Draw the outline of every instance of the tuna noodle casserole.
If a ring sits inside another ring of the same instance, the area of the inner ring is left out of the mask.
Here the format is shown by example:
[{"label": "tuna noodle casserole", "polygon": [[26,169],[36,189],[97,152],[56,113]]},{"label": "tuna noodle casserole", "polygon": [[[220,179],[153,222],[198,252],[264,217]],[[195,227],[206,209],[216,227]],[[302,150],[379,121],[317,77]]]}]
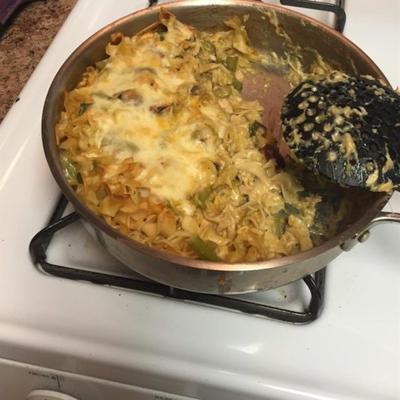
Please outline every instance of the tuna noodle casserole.
[{"label": "tuna noodle casserole", "polygon": [[288,65],[287,79],[293,86],[303,77],[298,65],[268,53],[261,54],[250,46],[243,22],[237,16],[226,22],[226,30],[213,33],[199,31],[176,20],[175,16],[162,12],[158,27],[132,37],[114,34],[106,48],[108,58],[87,69],[76,88],[65,94],[65,110],[55,128],[61,163],[67,179],[84,203],[111,226],[130,238],[150,246],[188,257],[231,262],[265,260],[294,254],[311,248],[313,244],[310,234],[320,196],[304,191],[299,180],[285,168],[279,168],[275,158],[266,156],[264,148],[271,140],[261,118],[263,109],[257,101],[245,101],[241,96],[244,76],[255,73],[265,60]]}]

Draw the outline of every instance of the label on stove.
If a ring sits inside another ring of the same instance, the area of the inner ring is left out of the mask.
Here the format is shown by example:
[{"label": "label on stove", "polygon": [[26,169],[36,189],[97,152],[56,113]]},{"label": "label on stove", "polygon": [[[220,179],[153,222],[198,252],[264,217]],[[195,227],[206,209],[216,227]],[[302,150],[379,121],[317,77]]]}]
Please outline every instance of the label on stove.
[{"label": "label on stove", "polygon": [[198,399],[191,397],[189,397],[177,395],[166,393],[158,392],[154,392],[153,396],[148,398],[154,400],[198,400]]},{"label": "label on stove", "polygon": [[166,394],[167,393],[161,394],[155,394],[154,395],[153,399],[156,400],[198,400],[192,397],[184,397],[176,395]]},{"label": "label on stove", "polygon": [[142,388],[137,388],[132,392],[136,395],[135,400],[199,400],[198,398],[183,396],[164,392]]}]

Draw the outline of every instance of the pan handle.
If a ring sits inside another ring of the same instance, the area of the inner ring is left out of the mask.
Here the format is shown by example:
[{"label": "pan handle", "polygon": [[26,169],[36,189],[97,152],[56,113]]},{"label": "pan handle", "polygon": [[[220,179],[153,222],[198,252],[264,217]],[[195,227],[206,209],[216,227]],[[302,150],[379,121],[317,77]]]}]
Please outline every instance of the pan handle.
[{"label": "pan handle", "polygon": [[376,217],[371,221],[366,229],[344,242],[341,246],[342,250],[347,251],[351,250],[357,243],[363,243],[369,238],[370,234],[370,229],[380,224],[385,223],[400,223],[400,213],[390,212],[380,212],[377,217]]}]

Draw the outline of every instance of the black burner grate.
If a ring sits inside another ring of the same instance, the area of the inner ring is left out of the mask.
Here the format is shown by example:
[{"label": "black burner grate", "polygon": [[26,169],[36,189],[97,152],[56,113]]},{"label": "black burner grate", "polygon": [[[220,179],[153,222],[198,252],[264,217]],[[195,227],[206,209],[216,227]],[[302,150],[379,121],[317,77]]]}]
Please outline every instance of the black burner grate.
[{"label": "black burner grate", "polygon": [[[329,3],[325,1],[311,0],[280,0],[281,5],[291,6],[303,8],[310,9],[320,10],[334,13],[336,17],[335,25],[335,29],[340,32],[343,32],[345,25],[346,21],[345,4],[345,0],[337,0],[333,3]],[[151,7],[158,4],[158,0],[148,0],[148,6]],[[268,3],[268,1],[265,2]]]},{"label": "black burner grate", "polygon": [[335,0],[335,3],[329,3],[324,1],[310,0],[279,0],[282,5],[292,6],[311,9],[320,10],[334,13],[336,18],[335,23],[335,29],[342,33],[344,29],[346,21],[345,4],[345,0]]},{"label": "black burner grate", "polygon": [[30,254],[35,265],[39,265],[43,272],[58,277],[74,280],[86,281],[103,285],[125,288],[143,292],[156,294],[171,298],[190,301],[244,312],[283,321],[295,323],[304,323],[313,321],[319,316],[323,306],[325,282],[325,269],[304,278],[303,280],[311,295],[311,299],[305,311],[301,312],[255,303],[224,295],[212,295],[187,291],[167,286],[157,282],[117,276],[70,267],[53,264],[47,261],[47,250],[55,233],[78,221],[81,217],[75,212],[63,217],[68,202],[63,195],[58,202],[47,226],[33,237],[29,246]]}]

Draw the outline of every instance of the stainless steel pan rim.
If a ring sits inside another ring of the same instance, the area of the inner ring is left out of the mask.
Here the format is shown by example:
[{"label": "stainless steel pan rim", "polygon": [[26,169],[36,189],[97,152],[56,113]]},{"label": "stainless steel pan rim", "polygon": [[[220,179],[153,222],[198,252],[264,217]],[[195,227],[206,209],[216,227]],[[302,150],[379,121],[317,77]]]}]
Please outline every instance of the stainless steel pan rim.
[{"label": "stainless steel pan rim", "polygon": [[[91,225],[120,244],[154,258],[168,262],[183,268],[187,268],[213,272],[237,272],[273,270],[288,267],[295,268],[295,264],[300,264],[310,261],[314,266],[307,272],[313,272],[324,266],[312,261],[316,259],[325,253],[335,254],[341,251],[340,246],[345,250],[357,241],[361,233],[365,232],[369,225],[382,218],[380,212],[391,196],[383,194],[377,197],[371,206],[367,208],[365,214],[341,233],[319,246],[307,251],[291,256],[265,261],[242,263],[228,263],[191,259],[163,251],[151,248],[129,238],[117,231],[96,215],[84,205],[67,182],[61,169],[55,143],[54,128],[52,117],[56,111],[54,105],[61,95],[60,89],[63,85],[65,76],[75,63],[85,57],[86,51],[99,40],[117,30],[122,25],[149,14],[153,15],[155,20],[161,6],[139,11],[119,19],[106,26],[97,32],[79,46],[64,63],[53,80],[45,101],[42,118],[42,138],[46,157],[52,173],[61,189],[80,215]],[[318,29],[343,42],[350,51],[357,54],[360,59],[367,64],[374,75],[379,78],[387,81],[383,74],[367,55],[355,45],[336,31],[311,18],[279,6],[265,4],[248,0],[188,0],[169,3],[163,6],[173,12],[186,8],[200,7],[215,8],[227,6],[243,9],[251,7],[261,11],[274,10],[301,20],[303,25],[309,24]],[[400,222],[400,214],[393,214],[391,219]]]}]

